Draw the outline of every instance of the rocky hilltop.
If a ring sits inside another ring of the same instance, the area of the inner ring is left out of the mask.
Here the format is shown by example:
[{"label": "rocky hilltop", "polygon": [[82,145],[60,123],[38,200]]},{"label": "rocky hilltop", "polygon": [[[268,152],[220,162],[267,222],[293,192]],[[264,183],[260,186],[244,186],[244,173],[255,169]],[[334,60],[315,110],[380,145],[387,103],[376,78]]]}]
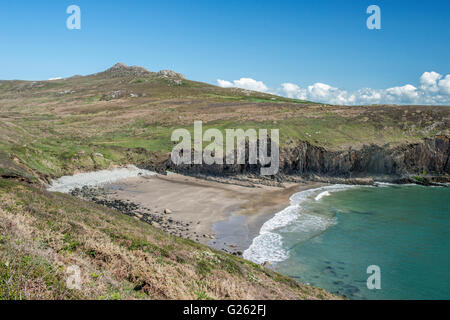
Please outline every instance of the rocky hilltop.
[{"label": "rocky hilltop", "polygon": [[170,70],[162,70],[156,73],[150,71],[143,67],[139,66],[129,66],[121,62],[119,62],[110,68],[102,72],[101,72],[94,75],[107,78],[114,78],[133,77],[138,78],[143,77],[147,77],[155,74],[163,78],[169,79],[173,79],[186,80],[185,76],[180,73]]},{"label": "rocky hilltop", "polygon": [[119,62],[110,68],[102,72],[97,74],[98,75],[108,77],[117,78],[130,76],[137,77],[147,76],[151,74],[151,72],[144,68],[139,66],[127,66],[126,64]]}]

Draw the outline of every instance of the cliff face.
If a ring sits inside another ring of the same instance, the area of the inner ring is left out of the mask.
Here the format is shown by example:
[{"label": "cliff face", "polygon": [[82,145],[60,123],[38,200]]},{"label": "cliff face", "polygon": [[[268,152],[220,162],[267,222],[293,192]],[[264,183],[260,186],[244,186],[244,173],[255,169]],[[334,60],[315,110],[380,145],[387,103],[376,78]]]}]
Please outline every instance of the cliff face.
[{"label": "cliff face", "polygon": [[359,150],[333,151],[328,151],[323,148],[314,146],[308,143],[303,143],[296,147],[289,150],[283,150],[281,154],[281,165],[280,171],[286,174],[313,174],[344,177],[359,176],[391,175],[398,176],[412,174],[421,174],[425,172],[431,174],[442,175],[450,172],[449,161],[450,138],[442,136],[431,139],[425,139],[423,143],[404,145],[393,148],[376,146],[376,145],[365,146]]},{"label": "cliff face", "polygon": [[[427,138],[421,143],[402,145],[395,147],[371,145],[365,146],[358,150],[351,149],[339,151],[329,151],[322,147],[315,146],[307,142],[303,142],[293,147],[280,150],[280,164],[279,175],[293,175],[306,177],[312,175],[343,178],[385,176],[399,177],[417,174],[427,174],[437,176],[442,176],[450,174],[449,156],[450,152],[450,139],[446,136],[439,136],[432,138]],[[256,165],[188,165],[175,166],[170,159],[156,169],[168,169],[178,172],[188,174],[223,175],[250,174],[259,174],[260,167]]]}]

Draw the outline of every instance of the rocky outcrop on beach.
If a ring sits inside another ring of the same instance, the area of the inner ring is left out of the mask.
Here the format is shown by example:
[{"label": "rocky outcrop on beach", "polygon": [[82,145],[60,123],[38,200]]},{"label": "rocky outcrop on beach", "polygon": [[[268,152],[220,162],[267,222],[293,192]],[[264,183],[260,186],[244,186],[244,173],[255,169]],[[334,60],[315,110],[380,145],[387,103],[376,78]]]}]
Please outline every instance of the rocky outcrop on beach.
[{"label": "rocky outcrop on beach", "polygon": [[155,211],[127,200],[123,200],[116,198],[112,192],[104,188],[85,187],[73,189],[70,193],[72,195],[118,211],[126,215],[130,216],[147,223],[172,235],[190,239],[199,242],[200,239],[205,238],[211,238],[207,235],[202,235],[190,230],[190,226],[195,222],[184,222],[176,220],[169,216],[173,213],[171,210],[167,208],[160,212],[155,212]]}]

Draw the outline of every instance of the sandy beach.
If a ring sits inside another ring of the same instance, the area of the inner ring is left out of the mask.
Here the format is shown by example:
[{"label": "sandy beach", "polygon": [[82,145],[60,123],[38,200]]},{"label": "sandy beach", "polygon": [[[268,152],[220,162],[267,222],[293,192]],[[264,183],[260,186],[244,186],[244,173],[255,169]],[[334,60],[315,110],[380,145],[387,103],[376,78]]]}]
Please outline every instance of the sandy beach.
[{"label": "sandy beach", "polygon": [[145,177],[134,177],[116,182],[105,187],[108,193],[108,198],[129,202],[139,205],[139,210],[162,216],[163,221],[180,222],[182,226],[176,230],[173,234],[191,239],[218,249],[233,253],[241,253],[250,245],[253,238],[257,235],[262,224],[288,205],[291,195],[300,191],[321,186],[321,183],[286,184],[282,187],[259,185],[252,187],[208,181],[191,177],[175,174],[171,174],[166,176],[160,175]]}]

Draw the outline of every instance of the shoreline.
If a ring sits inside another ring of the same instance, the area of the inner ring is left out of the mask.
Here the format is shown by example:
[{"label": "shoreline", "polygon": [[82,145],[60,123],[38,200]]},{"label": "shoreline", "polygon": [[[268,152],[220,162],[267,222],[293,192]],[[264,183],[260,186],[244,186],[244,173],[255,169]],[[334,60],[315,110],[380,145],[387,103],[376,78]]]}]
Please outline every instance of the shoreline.
[{"label": "shoreline", "polygon": [[[171,235],[189,239],[220,251],[240,256],[252,245],[254,239],[260,236],[261,227],[276,215],[291,205],[290,198],[297,193],[313,189],[334,185],[331,181],[315,181],[307,180],[287,181],[271,185],[253,180],[251,182],[226,179],[211,179],[203,177],[186,176],[175,173],[164,175],[132,166],[116,168],[111,171],[90,172],[62,178],[55,181],[47,190],[64,192],[119,211],[156,227]],[[375,182],[373,186],[391,183]],[[350,185],[368,185],[366,183]]]},{"label": "shoreline", "polygon": [[[220,251],[240,256],[253,245],[254,239],[261,236],[260,231],[264,224],[286,209],[291,205],[290,197],[297,193],[337,184],[343,181],[293,179],[272,184],[256,179],[248,179],[238,180],[223,178],[187,176],[175,173],[161,174],[130,165],[101,171],[81,173],[71,176],[66,176],[54,181],[48,190],[66,193],[119,211],[156,227],[171,235],[192,240]],[[352,179],[353,184],[349,184],[347,179],[345,185],[369,185],[376,186],[393,183],[368,180]]]},{"label": "shoreline", "polygon": [[[148,210],[186,226],[182,232],[177,233],[169,232],[175,235],[193,240],[200,243],[231,254],[240,255],[249,247],[252,241],[259,233],[261,226],[289,204],[290,197],[295,193],[325,185],[322,183],[310,182],[302,184],[294,183],[287,183],[285,187],[258,185],[252,187],[205,180],[193,177],[176,174],[171,174],[167,176],[159,175],[148,177],[129,178],[106,186],[107,191],[114,191],[113,197],[123,201],[128,200]],[[166,209],[171,213],[165,214]]]},{"label": "shoreline", "polygon": [[[171,235],[191,240],[216,250],[237,256],[273,270],[302,283],[322,288],[339,295],[352,298],[357,292],[364,291],[355,283],[346,283],[343,279],[352,273],[344,268],[346,260],[317,259],[318,267],[314,265],[316,273],[308,278],[302,278],[296,269],[283,269],[290,263],[280,267],[278,263],[291,257],[279,240],[284,236],[277,233],[276,229],[291,223],[298,215],[298,206],[309,199],[317,201],[337,191],[357,187],[381,188],[398,185],[389,183],[378,183],[371,185],[328,184],[315,182],[297,183],[285,183],[281,186],[254,185],[246,186],[231,183],[233,181],[220,182],[176,174],[160,175],[149,172],[149,174],[117,180],[109,184],[75,190],[70,194],[112,208],[149,224]],[[300,228],[311,227],[310,220],[306,219]],[[325,229],[310,230],[310,232],[323,232],[333,224],[326,224]],[[334,279],[332,284],[328,282],[315,282],[321,279]],[[329,265],[331,261],[337,261],[337,265]]]},{"label": "shoreline", "polygon": [[289,205],[291,196],[298,192],[326,185],[320,182],[286,183],[281,186],[271,186],[256,184],[249,186],[211,181],[193,177],[176,174],[162,175],[153,175],[132,177],[119,180],[97,187],[88,187],[72,190],[71,194],[118,210],[163,230],[172,235],[190,239],[218,250],[240,256],[251,244],[254,238],[258,235],[262,225],[280,211]]},{"label": "shoreline", "polygon": [[[245,203],[236,212],[230,213],[228,219],[215,222],[212,227],[216,235],[216,241],[210,241],[208,245],[215,249],[227,252],[232,251],[237,251],[240,255],[252,245],[254,239],[260,235],[261,229],[265,223],[274,218],[274,216],[286,208],[290,206],[290,198],[297,193],[325,186],[326,184],[314,182],[310,182],[302,184],[295,184],[289,187],[278,187],[279,190],[259,193],[255,198]],[[271,198],[266,206],[260,204],[264,197]]]}]

